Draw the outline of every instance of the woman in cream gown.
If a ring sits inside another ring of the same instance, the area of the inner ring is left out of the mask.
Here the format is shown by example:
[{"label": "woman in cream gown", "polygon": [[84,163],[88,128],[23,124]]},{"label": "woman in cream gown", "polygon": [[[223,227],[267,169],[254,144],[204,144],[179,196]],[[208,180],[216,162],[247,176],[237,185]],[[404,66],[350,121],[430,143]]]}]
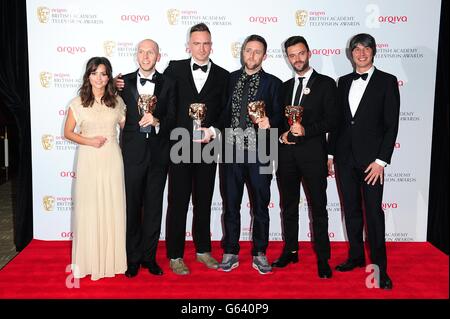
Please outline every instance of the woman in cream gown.
[{"label": "woman in cream gown", "polygon": [[97,280],[104,277],[113,277],[117,274],[124,274],[127,268],[126,249],[126,217],[124,175],[123,164],[121,152],[117,139],[117,129],[119,124],[122,128],[125,121],[125,105],[122,99],[114,94],[111,63],[104,57],[93,57],[88,61],[79,94],[70,104],[64,130],[64,134],[66,138],[78,144],[76,163],[76,177],[74,191],[74,210],[72,218],[73,241],[72,246],[72,271],[75,278],[81,278],[91,274],[91,280]]}]

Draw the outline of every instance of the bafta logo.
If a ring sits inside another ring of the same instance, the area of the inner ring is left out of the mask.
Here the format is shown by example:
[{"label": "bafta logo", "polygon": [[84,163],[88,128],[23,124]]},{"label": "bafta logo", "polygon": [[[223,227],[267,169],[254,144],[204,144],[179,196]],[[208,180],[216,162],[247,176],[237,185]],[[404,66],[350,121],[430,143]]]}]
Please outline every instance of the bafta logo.
[{"label": "bafta logo", "polygon": [[241,46],[242,46],[240,42],[232,42],[231,45],[231,51],[233,58],[239,58],[240,56]]},{"label": "bafta logo", "polygon": [[167,18],[170,25],[174,25],[178,24],[178,18],[180,13],[179,10],[175,9],[169,9],[167,12]]},{"label": "bafta logo", "polygon": [[40,82],[42,87],[47,88],[49,88],[51,83],[52,75],[50,72],[41,72],[39,76],[40,78]]},{"label": "bafta logo", "polygon": [[248,114],[252,122],[253,122],[255,125],[257,120],[262,118],[265,117],[265,102],[263,101],[253,101],[255,102],[250,102],[248,105]]},{"label": "bafta logo", "polygon": [[50,12],[49,8],[45,7],[38,7],[37,10],[37,16],[39,20],[40,23],[47,23],[49,19],[50,13]]},{"label": "bafta logo", "polygon": [[114,41],[105,41],[103,47],[104,45],[104,51],[106,56],[108,57],[112,57],[114,53],[114,49],[116,45]]},{"label": "bafta logo", "polygon": [[305,109],[301,106],[293,105],[289,105],[285,107],[285,116],[286,116],[288,120],[288,124],[291,126],[295,123],[301,124],[299,123],[301,123],[304,110]]},{"label": "bafta logo", "polygon": [[305,26],[306,23],[308,18],[308,12],[305,10],[298,10],[295,12],[295,16],[296,24],[299,26]]},{"label": "bafta logo", "polygon": [[198,130],[202,127],[203,122],[206,117],[207,108],[205,104],[203,103],[192,103],[189,107],[189,115],[190,117],[193,121],[193,140],[200,140],[204,138],[202,130]]},{"label": "bafta logo", "polygon": [[53,211],[54,207],[55,198],[52,196],[44,196],[43,199],[43,206],[46,211]]},{"label": "bafta logo", "polygon": [[53,147],[54,141],[54,137],[52,135],[46,134],[44,135],[42,135],[41,139],[42,145],[45,151],[46,150],[51,150]]},{"label": "bafta logo", "polygon": [[[143,117],[146,113],[153,113],[156,107],[157,102],[157,98],[155,95],[145,94],[140,94],[137,102],[138,110],[139,114]],[[145,133],[150,133],[153,127],[149,125],[145,127],[140,126],[140,132]]]}]

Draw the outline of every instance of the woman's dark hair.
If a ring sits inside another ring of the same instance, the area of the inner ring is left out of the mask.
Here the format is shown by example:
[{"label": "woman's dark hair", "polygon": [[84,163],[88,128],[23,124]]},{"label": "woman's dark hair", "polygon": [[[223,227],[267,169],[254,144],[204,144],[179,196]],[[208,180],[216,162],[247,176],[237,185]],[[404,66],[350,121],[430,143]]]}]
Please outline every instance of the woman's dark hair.
[{"label": "woman's dark hair", "polygon": [[95,99],[92,91],[92,87],[89,80],[89,77],[91,73],[96,71],[99,65],[105,65],[106,73],[108,77],[108,82],[105,88],[105,92],[102,98],[102,102],[108,107],[114,108],[116,103],[115,88],[113,83],[112,68],[110,61],[104,57],[93,57],[88,60],[86,65],[86,69],[83,78],[83,83],[78,92],[81,98],[81,102],[84,107],[92,107]]}]

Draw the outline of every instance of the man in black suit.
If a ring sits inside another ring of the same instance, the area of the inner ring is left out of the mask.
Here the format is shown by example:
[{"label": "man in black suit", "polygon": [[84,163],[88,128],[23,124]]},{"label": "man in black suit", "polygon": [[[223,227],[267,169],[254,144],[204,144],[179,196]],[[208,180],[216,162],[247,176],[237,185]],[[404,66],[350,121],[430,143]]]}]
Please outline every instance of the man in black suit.
[{"label": "man in black suit", "polygon": [[[336,270],[344,272],[365,265],[365,259],[363,239],[364,220],[363,213],[364,207],[371,261],[378,267],[378,283],[380,288],[392,289],[392,282],[387,273],[387,261],[385,241],[385,223],[382,205],[384,167],[390,163],[398,130],[400,99],[397,79],[393,75],[380,71],[372,65],[376,51],[375,39],[370,34],[357,34],[350,40],[349,48],[356,71],[340,78],[338,84],[338,103],[341,109],[343,116],[336,131],[330,135],[330,155],[333,155],[336,164],[337,180],[342,195],[346,228],[349,244],[349,253],[348,260],[337,266]],[[331,158],[328,163],[330,172],[334,171]]]},{"label": "man in black suit", "polygon": [[295,112],[285,119],[280,139],[278,175],[282,210],[282,218],[285,246],[281,255],[271,266],[281,268],[298,261],[299,205],[300,193],[300,183],[303,183],[311,211],[313,240],[318,262],[318,273],[320,278],[332,278],[332,272],[328,262],[330,255],[330,243],[328,235],[328,215],[326,207],[327,201],[326,189],[327,185],[327,147],[326,134],[336,127],[339,115],[336,103],[336,83],[332,78],[318,73],[308,64],[311,54],[307,41],[302,36],[292,36],[285,41],[284,45],[287,57],[297,76],[283,83],[284,105],[288,107],[293,106],[303,106],[303,112],[301,120],[293,116]]},{"label": "man in black suit", "polygon": [[[262,68],[262,63],[266,58],[267,44],[264,38],[258,35],[252,35],[247,38],[242,46],[241,56],[244,66],[230,75],[227,109],[224,126],[237,134],[225,134],[224,143],[232,147],[225,146],[225,151],[233,150],[231,162],[226,161],[229,154],[225,154],[224,175],[225,196],[224,227],[224,235],[222,243],[224,251],[222,262],[219,266],[219,270],[228,272],[235,268],[239,265],[238,255],[240,248],[239,243],[241,226],[240,221],[240,210],[245,182],[248,185],[252,211],[254,216],[252,231],[253,248],[252,246],[253,266],[260,274],[270,274],[272,270],[265,255],[269,238],[269,214],[268,207],[270,200],[270,185],[272,177],[272,170],[263,169],[268,163],[264,163],[260,155],[260,148],[269,141],[260,138],[258,131],[278,128],[281,117],[281,80],[274,76],[265,72]],[[263,101],[265,105],[265,115],[257,119],[255,125],[248,113],[248,103]],[[275,134],[273,144],[277,145],[278,134]],[[269,153],[277,151],[270,148]]]},{"label": "man in black suit", "polygon": [[[200,155],[203,148],[215,138],[220,118],[224,108],[226,96],[226,90],[229,72],[212,62],[209,57],[212,45],[210,29],[203,23],[191,27],[188,45],[192,56],[188,59],[170,62],[164,73],[175,80],[177,85],[177,100],[176,127],[185,129],[189,132],[190,140],[188,149],[183,149],[175,155],[171,153],[172,162],[169,172],[169,196],[167,220],[167,234],[166,238],[167,252],[170,262],[170,267],[175,274],[186,275],[190,272],[183,260],[186,231],[186,222],[190,197],[192,193],[193,212],[192,231],[198,261],[213,269],[217,269],[218,263],[211,255],[211,243],[210,224],[211,206],[214,189],[217,161],[205,161]],[[193,136],[193,120],[189,115],[189,108],[192,103],[200,103],[206,105],[206,115],[201,124],[202,137]],[[186,158],[180,162],[173,157]],[[177,139],[176,144],[180,145],[184,143]]]},{"label": "man in black suit", "polygon": [[[137,71],[127,74],[117,81],[117,85],[121,90],[120,94],[127,106],[125,125],[122,132],[122,149],[124,164],[126,194],[127,228],[127,258],[128,268],[125,274],[128,278],[136,276],[141,265],[155,275],[163,275],[162,271],[155,259],[160,233],[162,213],[163,194],[166,181],[169,162],[169,133],[174,125],[175,117],[175,85],[174,81],[156,70],[155,65],[160,59],[159,47],[155,41],[148,39],[139,42],[137,50],[137,61],[140,67]],[[146,96],[156,95],[156,109],[143,115],[138,106],[140,99]],[[144,126],[148,129],[140,129]]]}]

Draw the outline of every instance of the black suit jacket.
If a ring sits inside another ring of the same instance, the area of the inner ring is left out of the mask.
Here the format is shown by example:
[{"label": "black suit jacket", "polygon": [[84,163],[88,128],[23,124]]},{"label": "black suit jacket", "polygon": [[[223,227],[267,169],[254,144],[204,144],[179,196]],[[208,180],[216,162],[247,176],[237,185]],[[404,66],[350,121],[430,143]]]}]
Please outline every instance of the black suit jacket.
[{"label": "black suit jacket", "polygon": [[138,112],[137,105],[139,94],[137,90],[137,75],[138,71],[124,75],[125,88],[119,93],[127,106],[125,126],[122,131],[122,150],[124,163],[132,163],[137,164],[143,161],[147,152],[151,152],[151,160],[164,165],[169,162],[169,135],[171,130],[174,126],[175,120],[176,96],[175,91],[175,82],[166,76],[156,71],[155,87],[154,94],[157,98],[157,103],[153,115],[160,120],[160,129],[157,135],[153,128],[147,139],[146,134],[140,132],[139,122],[141,118]]},{"label": "black suit jacket", "polygon": [[193,122],[189,115],[189,106],[193,103],[204,103],[207,108],[206,117],[201,127],[209,127],[211,126],[218,127],[220,118],[225,106],[226,98],[226,91],[229,74],[229,72],[211,61],[211,68],[209,72],[208,77],[201,91],[197,91],[193,78],[190,64],[191,58],[183,60],[171,61],[163,73],[175,80],[177,85],[177,100],[176,123],[176,127],[181,127],[186,128],[192,135]]},{"label": "black suit jacket", "polygon": [[[336,128],[339,120],[339,110],[337,106],[337,95],[336,82],[331,78],[313,71],[313,72],[306,86],[311,90],[309,94],[303,94],[300,105],[304,107],[303,119],[301,123],[305,130],[305,136],[299,137],[291,136],[291,139],[296,141],[296,145],[288,145],[282,144],[279,148],[285,148],[294,147],[301,152],[302,160],[308,161],[325,160],[327,159],[328,150],[326,138],[326,134]],[[292,105],[292,99],[295,77],[283,83],[284,106]],[[284,116],[283,125],[280,134],[289,130],[289,125],[286,117]]]},{"label": "black suit jacket", "polygon": [[387,163],[390,163],[398,131],[400,104],[400,98],[398,84],[396,77],[388,73],[383,72],[375,68],[363,95],[355,115],[352,117],[348,100],[349,92],[353,79],[352,73],[346,75],[340,78],[338,82],[338,101],[343,117],[336,131],[331,135],[330,146],[330,154],[334,155],[337,162],[346,162],[352,153],[357,163],[362,166],[367,166],[377,158]]},{"label": "black suit jacket", "polygon": [[[265,103],[265,111],[270,123],[271,128],[278,128],[280,125],[282,110],[282,104],[281,91],[282,81],[274,75],[267,73],[263,70],[261,70],[260,84],[255,99],[256,101],[263,100]],[[231,126],[232,102],[233,91],[244,69],[240,69],[231,73],[228,89],[228,100],[226,110],[222,119],[223,121],[221,127],[230,128]]]}]

